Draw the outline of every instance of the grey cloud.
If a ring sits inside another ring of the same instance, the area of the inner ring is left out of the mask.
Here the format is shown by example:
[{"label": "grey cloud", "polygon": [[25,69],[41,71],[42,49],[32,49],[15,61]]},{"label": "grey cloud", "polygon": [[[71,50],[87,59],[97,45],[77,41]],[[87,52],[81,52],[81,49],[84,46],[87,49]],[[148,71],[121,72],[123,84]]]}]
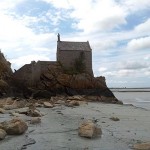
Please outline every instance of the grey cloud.
[{"label": "grey cloud", "polygon": [[148,66],[149,66],[147,62],[137,61],[126,61],[128,62],[123,62],[120,64],[119,65],[120,70],[121,69],[134,70],[148,68]]}]

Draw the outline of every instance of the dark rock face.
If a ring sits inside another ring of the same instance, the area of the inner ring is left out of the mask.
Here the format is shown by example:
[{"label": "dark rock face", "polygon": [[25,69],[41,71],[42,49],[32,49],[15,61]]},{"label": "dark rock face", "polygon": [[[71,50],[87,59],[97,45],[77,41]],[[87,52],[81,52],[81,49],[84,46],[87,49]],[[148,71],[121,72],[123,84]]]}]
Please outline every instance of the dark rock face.
[{"label": "dark rock face", "polygon": [[58,94],[65,95],[73,96],[76,95],[84,95],[88,97],[90,99],[92,95],[92,99],[97,100],[102,102],[106,102],[110,103],[110,102],[114,103],[118,103],[118,101],[113,94],[108,88],[105,81],[105,77],[95,77],[91,75],[86,73],[74,74],[68,74],[59,63],[54,64],[56,65],[49,65],[49,67],[45,70],[41,72],[40,77],[38,80],[33,78],[32,82],[37,84],[35,84],[31,86],[31,80],[26,79],[26,84],[23,84],[24,81],[15,79],[15,86],[23,93],[22,95],[26,98],[30,97],[31,96],[35,99],[46,98],[50,98],[53,96],[60,95]]},{"label": "dark rock face", "polygon": [[5,58],[4,54],[0,51],[0,97],[2,97],[2,96],[7,94],[8,93],[10,89],[9,88],[9,81],[12,75],[11,65],[10,62],[8,62]]},{"label": "dark rock face", "polygon": [[50,96],[57,96],[55,94],[49,91],[43,90],[38,90],[40,91],[35,91],[37,92],[33,93],[33,95],[32,95],[34,99],[45,98],[49,99],[50,98],[52,97]]},{"label": "dark rock face", "polygon": [[60,66],[58,66],[54,68],[48,68],[47,71],[43,72],[40,79],[39,84],[38,86],[43,89],[46,90],[47,90],[54,94],[60,94],[72,96],[77,95],[84,95],[90,98],[90,96],[92,96],[96,98],[94,99],[102,102],[114,103],[118,103],[119,102],[115,97],[114,95],[108,88],[105,81],[105,77],[94,77],[88,74],[83,73],[81,74],[68,74],[64,73],[64,72]]}]

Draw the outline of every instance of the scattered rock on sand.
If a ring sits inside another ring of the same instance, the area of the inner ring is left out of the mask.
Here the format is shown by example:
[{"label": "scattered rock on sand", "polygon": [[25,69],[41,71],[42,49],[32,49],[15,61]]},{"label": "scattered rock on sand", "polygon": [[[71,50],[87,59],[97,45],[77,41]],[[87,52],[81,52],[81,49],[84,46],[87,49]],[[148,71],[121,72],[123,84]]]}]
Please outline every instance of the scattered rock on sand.
[{"label": "scattered rock on sand", "polygon": [[12,116],[18,117],[22,117],[23,115],[24,114],[15,113],[17,112],[13,112],[9,114],[13,115]]},{"label": "scattered rock on sand", "polygon": [[17,106],[13,105],[5,105],[2,107],[6,110],[18,109],[17,108]]},{"label": "scattered rock on sand", "polygon": [[52,108],[54,106],[52,104],[48,102],[45,102],[43,103],[45,108]]},{"label": "scattered rock on sand", "polygon": [[43,105],[38,103],[35,103],[35,107],[43,107]]},{"label": "scattered rock on sand", "polygon": [[18,118],[14,118],[16,119],[13,119],[9,121],[5,121],[1,123],[0,124],[0,128],[4,129],[7,133],[7,134],[12,135],[18,135],[22,134],[26,131],[28,127],[26,123],[22,120]]},{"label": "scattered rock on sand", "polygon": [[111,117],[110,119],[114,121],[119,121],[121,120],[117,117]]},{"label": "scattered rock on sand", "polygon": [[5,110],[4,109],[0,108],[0,114],[4,114],[5,112]]},{"label": "scattered rock on sand", "polygon": [[1,129],[0,130],[0,140],[3,140],[5,138],[6,134],[7,134],[5,130]]},{"label": "scattered rock on sand", "polygon": [[68,105],[69,107],[78,106],[80,105],[79,101],[73,100],[69,102]]},{"label": "scattered rock on sand", "polygon": [[88,121],[84,121],[80,126],[78,129],[78,133],[81,137],[92,138],[96,137],[102,134],[101,128],[99,127],[94,123],[93,122],[92,120],[86,120]]},{"label": "scattered rock on sand", "polygon": [[8,105],[12,105],[14,101],[11,97],[8,97],[6,100],[6,104]]},{"label": "scattered rock on sand", "polygon": [[65,101],[63,100],[58,100],[58,102],[57,100],[55,104],[61,104],[61,105],[65,104]]},{"label": "scattered rock on sand", "polygon": [[70,96],[69,95],[68,100],[82,100],[83,98],[83,97],[79,95],[73,95],[75,96]]},{"label": "scattered rock on sand", "polygon": [[31,124],[36,124],[41,123],[41,118],[37,117],[32,117],[30,123]]},{"label": "scattered rock on sand", "polygon": [[41,117],[43,115],[40,113],[41,112],[35,109],[30,109],[27,113],[28,116],[35,117]]},{"label": "scattered rock on sand", "polygon": [[145,143],[136,144],[132,147],[136,150],[150,150],[150,142],[147,142]]}]

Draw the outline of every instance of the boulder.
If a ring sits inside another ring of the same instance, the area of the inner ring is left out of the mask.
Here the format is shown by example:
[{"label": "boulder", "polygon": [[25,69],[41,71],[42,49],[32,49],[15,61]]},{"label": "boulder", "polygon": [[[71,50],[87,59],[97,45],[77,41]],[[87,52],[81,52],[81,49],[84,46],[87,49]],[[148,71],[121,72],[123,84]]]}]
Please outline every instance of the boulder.
[{"label": "boulder", "polygon": [[78,132],[79,136],[88,138],[92,138],[100,136],[102,133],[101,128],[98,127],[93,121],[89,120],[86,120],[88,121],[84,121],[83,124],[82,122],[78,129]]},{"label": "boulder", "polygon": [[52,108],[54,106],[52,104],[48,102],[44,102],[43,104],[45,108]]},{"label": "boulder", "polygon": [[24,133],[28,128],[27,124],[22,120],[17,118],[11,120],[9,121],[5,121],[1,123],[0,124],[0,128],[1,128],[6,131],[7,134],[12,135],[19,135]]},{"label": "boulder", "polygon": [[150,142],[145,142],[147,143],[139,143],[134,145],[133,148],[136,150],[150,150]]},{"label": "boulder", "polygon": [[5,130],[1,129],[0,130],[0,140],[3,140],[7,134]]}]

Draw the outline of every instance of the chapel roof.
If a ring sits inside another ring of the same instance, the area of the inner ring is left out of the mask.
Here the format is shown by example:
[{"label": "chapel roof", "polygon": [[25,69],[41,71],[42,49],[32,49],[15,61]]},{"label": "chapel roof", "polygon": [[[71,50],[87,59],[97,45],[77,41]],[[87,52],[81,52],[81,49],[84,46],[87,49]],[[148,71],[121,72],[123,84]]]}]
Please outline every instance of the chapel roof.
[{"label": "chapel roof", "polygon": [[77,51],[75,50],[84,51],[91,51],[92,50],[88,41],[86,42],[80,42],[66,41],[61,41],[60,39],[60,35],[59,32],[57,36],[58,36],[57,46],[57,50],[70,50],[75,51],[73,50]]},{"label": "chapel roof", "polygon": [[63,41],[58,41],[57,45],[57,49],[60,50],[80,50],[87,51],[91,51],[91,48],[88,41],[86,42],[77,42]]}]

